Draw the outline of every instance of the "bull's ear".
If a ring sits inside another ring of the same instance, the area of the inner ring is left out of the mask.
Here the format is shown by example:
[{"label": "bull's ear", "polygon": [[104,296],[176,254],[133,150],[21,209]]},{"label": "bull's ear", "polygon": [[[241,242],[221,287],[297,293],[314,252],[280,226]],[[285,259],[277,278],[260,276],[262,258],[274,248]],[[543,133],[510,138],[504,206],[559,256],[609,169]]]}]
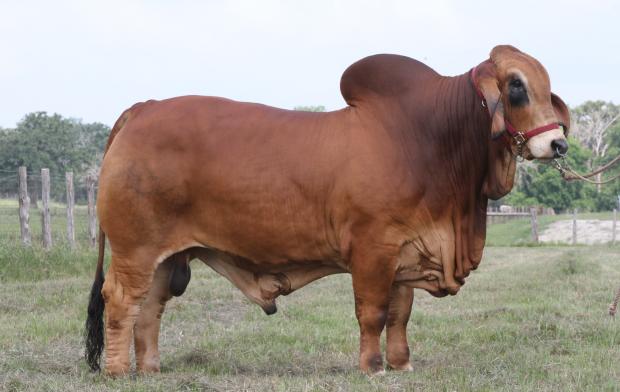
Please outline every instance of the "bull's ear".
[{"label": "bull's ear", "polygon": [[564,132],[567,136],[570,128],[570,114],[569,110],[567,106],[560,97],[553,93],[551,93],[551,100],[555,113],[557,117],[558,121],[564,125]]},{"label": "bull's ear", "polygon": [[[488,112],[492,121],[491,130],[491,137],[494,139],[500,136],[505,129],[504,112],[504,108],[501,99],[501,95],[499,87],[499,83],[495,72],[487,72],[489,71],[483,73],[478,81],[478,85],[485,99]],[[488,65],[493,67],[493,63]]]}]

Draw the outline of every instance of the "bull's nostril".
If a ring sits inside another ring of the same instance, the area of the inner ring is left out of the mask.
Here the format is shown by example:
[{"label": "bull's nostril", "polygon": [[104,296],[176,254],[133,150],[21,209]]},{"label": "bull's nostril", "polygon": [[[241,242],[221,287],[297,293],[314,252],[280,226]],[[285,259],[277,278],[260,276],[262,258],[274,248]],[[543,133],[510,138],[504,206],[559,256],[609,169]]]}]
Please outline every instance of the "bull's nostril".
[{"label": "bull's nostril", "polygon": [[554,157],[558,158],[564,156],[567,152],[569,147],[567,141],[564,139],[556,139],[551,142],[551,147],[554,153]]}]

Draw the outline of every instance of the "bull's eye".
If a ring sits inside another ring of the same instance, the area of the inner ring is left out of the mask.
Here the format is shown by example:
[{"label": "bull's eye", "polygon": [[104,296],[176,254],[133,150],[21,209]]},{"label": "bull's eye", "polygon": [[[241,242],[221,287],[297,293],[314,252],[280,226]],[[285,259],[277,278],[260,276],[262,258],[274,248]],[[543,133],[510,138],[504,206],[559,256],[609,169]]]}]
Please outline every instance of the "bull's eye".
[{"label": "bull's eye", "polygon": [[509,83],[509,100],[512,106],[521,106],[526,105],[529,101],[528,95],[524,85],[520,78],[514,77]]}]

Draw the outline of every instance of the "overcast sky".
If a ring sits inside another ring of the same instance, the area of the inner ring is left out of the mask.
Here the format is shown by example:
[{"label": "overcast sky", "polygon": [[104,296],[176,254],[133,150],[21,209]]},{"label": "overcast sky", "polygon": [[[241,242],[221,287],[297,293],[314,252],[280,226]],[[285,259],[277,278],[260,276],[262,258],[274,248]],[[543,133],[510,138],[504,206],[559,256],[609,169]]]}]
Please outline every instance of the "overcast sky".
[{"label": "overcast sky", "polygon": [[135,1],[129,0],[83,1],[0,1],[0,127],[13,127],[26,113],[41,110],[111,125],[124,109],[139,101],[189,94],[213,95],[289,108],[299,105],[325,105],[329,110],[345,106],[339,92],[339,77],[349,64],[367,55],[379,53],[398,53],[421,60],[444,75],[460,74],[487,58],[492,46],[509,43],[538,58],[549,71],[553,89],[571,106],[593,98],[620,102],[620,1],[471,1],[387,1],[291,1],[260,0],[250,1]]}]

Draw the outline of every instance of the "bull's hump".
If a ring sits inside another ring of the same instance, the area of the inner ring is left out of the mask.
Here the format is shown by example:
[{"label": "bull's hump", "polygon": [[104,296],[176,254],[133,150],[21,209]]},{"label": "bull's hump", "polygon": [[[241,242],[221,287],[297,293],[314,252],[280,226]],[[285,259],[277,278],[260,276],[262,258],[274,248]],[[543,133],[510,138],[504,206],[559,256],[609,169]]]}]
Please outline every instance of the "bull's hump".
[{"label": "bull's hump", "polygon": [[419,87],[426,81],[439,75],[430,67],[414,59],[405,56],[389,54],[378,54],[361,59],[347,68],[341,77],[340,88],[344,99],[349,105],[354,106],[359,102],[374,96],[386,97],[403,95],[409,91],[415,86]]}]

